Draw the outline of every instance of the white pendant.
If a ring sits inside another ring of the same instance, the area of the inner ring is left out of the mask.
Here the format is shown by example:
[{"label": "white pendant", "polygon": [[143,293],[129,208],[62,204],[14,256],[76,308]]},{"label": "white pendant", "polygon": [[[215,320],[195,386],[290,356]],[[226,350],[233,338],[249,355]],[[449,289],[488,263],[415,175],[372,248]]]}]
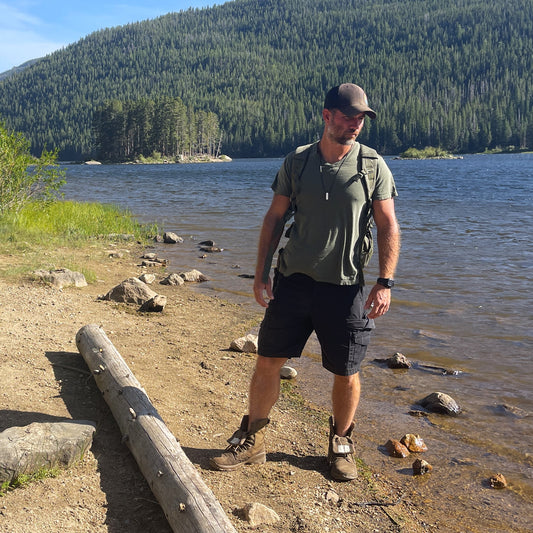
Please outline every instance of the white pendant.
[{"label": "white pendant", "polygon": [[329,193],[327,192],[326,191],[325,196],[326,201],[329,200]]}]

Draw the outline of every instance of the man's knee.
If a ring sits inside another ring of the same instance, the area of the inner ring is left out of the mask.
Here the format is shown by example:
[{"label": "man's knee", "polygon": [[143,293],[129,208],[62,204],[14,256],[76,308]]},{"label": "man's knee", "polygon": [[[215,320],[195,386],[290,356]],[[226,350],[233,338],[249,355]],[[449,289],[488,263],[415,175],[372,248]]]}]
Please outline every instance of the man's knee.
[{"label": "man's knee", "polygon": [[267,374],[279,372],[281,368],[286,362],[288,358],[266,357],[259,355],[258,354],[256,362],[256,372],[263,374]]}]

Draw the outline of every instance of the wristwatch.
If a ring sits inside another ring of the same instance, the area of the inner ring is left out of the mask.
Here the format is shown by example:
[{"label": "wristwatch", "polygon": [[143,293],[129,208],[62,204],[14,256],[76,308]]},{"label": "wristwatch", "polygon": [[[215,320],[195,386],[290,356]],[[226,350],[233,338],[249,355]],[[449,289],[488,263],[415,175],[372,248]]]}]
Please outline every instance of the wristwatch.
[{"label": "wristwatch", "polygon": [[379,284],[387,288],[391,289],[394,285],[395,283],[393,279],[387,278],[378,278],[377,280],[377,284]]}]

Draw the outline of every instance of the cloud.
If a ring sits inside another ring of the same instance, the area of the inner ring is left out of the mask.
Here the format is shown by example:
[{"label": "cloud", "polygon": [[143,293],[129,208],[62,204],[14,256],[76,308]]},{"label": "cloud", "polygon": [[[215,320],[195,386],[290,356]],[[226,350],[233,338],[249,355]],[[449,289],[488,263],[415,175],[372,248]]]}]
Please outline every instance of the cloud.
[{"label": "cloud", "polygon": [[42,57],[68,44],[47,37],[41,31],[45,25],[41,19],[34,15],[23,10],[32,8],[20,1],[16,6],[0,1],[0,73],[8,70],[29,60]]}]

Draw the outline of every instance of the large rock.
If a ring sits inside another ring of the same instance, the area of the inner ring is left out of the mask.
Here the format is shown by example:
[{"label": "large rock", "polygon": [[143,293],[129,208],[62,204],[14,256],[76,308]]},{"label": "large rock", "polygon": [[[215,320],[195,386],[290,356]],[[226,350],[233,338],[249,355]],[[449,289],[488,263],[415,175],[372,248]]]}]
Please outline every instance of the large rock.
[{"label": "large rock", "polygon": [[68,286],[83,287],[87,286],[86,280],[83,274],[79,272],[74,272],[66,268],[59,269],[47,271],[48,270],[38,270],[34,271],[34,275],[49,283],[56,288],[61,289]]},{"label": "large rock", "polygon": [[0,433],[0,483],[10,482],[23,475],[30,475],[44,468],[50,469],[61,466],[68,467],[82,458],[84,454],[91,445],[95,427],[94,423],[87,421],[66,421],[51,423],[35,423],[22,427],[11,427]]},{"label": "large rock", "polygon": [[444,414],[452,416],[456,416],[461,413],[462,409],[452,397],[442,392],[434,392],[418,402],[421,406],[432,412]]},{"label": "large rock", "polygon": [[110,290],[102,299],[106,300],[110,300],[123,303],[143,304],[157,296],[157,293],[152,290],[144,283],[137,278],[132,277],[125,280]]}]

